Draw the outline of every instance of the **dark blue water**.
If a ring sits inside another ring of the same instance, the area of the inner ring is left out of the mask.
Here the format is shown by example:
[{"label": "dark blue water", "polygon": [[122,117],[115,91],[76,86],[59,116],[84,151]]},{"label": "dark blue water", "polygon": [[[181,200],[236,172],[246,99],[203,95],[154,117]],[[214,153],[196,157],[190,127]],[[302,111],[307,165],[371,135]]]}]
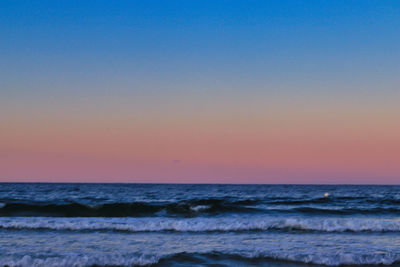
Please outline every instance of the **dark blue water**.
[{"label": "dark blue water", "polygon": [[18,184],[6,183],[0,185],[0,266],[129,266],[144,265],[167,266],[315,266],[360,265],[400,265],[400,186],[334,186],[302,185],[162,185],[140,184]]}]

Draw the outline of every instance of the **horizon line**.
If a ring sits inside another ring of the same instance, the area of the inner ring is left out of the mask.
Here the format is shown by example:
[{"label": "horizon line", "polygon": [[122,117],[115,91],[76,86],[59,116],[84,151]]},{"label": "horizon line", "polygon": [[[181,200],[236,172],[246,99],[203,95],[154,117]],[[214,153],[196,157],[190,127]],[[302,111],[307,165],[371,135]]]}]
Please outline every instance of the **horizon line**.
[{"label": "horizon line", "polygon": [[400,186],[400,183],[396,184],[389,184],[381,183],[383,184],[365,183],[347,183],[349,184],[343,183],[208,183],[189,183],[181,182],[183,183],[175,182],[49,182],[19,181],[15,182],[11,181],[0,181],[0,184],[128,184],[126,185],[133,184],[156,185],[279,185],[314,185],[321,186],[326,185],[331,186],[329,185],[340,186]]}]

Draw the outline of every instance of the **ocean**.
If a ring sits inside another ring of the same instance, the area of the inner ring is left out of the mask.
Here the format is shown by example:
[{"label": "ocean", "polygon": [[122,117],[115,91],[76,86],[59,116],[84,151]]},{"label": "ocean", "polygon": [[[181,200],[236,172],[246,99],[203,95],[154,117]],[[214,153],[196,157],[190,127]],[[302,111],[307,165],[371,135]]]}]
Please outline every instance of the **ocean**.
[{"label": "ocean", "polygon": [[400,266],[400,186],[334,185],[188,185],[166,184],[67,184],[33,183],[0,183],[0,266],[209,266],[334,266],[383,265]]}]

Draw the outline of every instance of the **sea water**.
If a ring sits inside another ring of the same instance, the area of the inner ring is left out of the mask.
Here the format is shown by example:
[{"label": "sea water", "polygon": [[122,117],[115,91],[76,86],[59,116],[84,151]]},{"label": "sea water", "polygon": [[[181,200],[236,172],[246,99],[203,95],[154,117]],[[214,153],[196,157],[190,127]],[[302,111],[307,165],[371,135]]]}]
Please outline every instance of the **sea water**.
[{"label": "sea water", "polygon": [[60,184],[30,183],[1,183],[0,188],[0,266],[139,266],[143,265],[166,266],[310,266],[367,265],[400,265],[400,186],[276,185],[183,185],[161,184]]}]

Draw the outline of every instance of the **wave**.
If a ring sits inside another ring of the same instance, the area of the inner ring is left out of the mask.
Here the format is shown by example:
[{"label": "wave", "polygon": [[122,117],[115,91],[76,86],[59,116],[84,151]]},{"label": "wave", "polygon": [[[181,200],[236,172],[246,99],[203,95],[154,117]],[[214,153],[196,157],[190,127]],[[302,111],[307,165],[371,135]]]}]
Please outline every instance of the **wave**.
[{"label": "wave", "polygon": [[291,198],[271,199],[267,199],[266,203],[270,204],[277,205],[298,205],[317,204],[334,203],[346,201],[363,201],[368,198],[364,197],[346,197],[348,196],[336,197],[331,196],[327,197],[320,197],[304,199],[298,198]]},{"label": "wave", "polygon": [[354,203],[361,204],[359,203],[365,204],[388,205],[396,205],[400,204],[400,199],[396,198],[387,198],[371,197],[353,196],[355,197],[349,196],[331,196],[327,197],[320,197],[304,199],[294,198],[271,199],[267,199],[266,202],[267,204],[278,205],[299,205],[322,204],[337,204],[350,203],[348,202]]},{"label": "wave", "polygon": [[200,213],[207,214],[214,214],[232,212],[251,212],[258,209],[248,206],[256,203],[256,201],[250,200],[237,200],[237,201],[226,199],[201,199],[197,200],[191,200],[172,203],[158,203],[142,202],[120,203],[109,203],[97,205],[89,205],[78,203],[55,204],[43,203],[36,203],[32,204],[24,203],[3,203],[0,207],[0,216],[37,216],[60,217],[130,217],[153,216],[160,212],[164,212],[171,215],[194,216]]},{"label": "wave", "polygon": [[282,211],[299,213],[310,214],[316,214],[337,215],[341,215],[370,214],[400,214],[400,209],[392,207],[371,207],[361,208],[363,207],[354,208],[336,207],[330,208],[314,207],[305,206],[301,207],[291,208],[286,210],[278,209],[271,209],[270,211],[282,212]]},{"label": "wave", "polygon": [[29,255],[26,255],[18,259],[0,259],[0,266],[19,267],[46,267],[50,266],[65,267],[73,266],[80,267],[89,267],[112,266],[146,266],[153,265],[159,262],[161,258],[160,256],[152,255],[121,255],[117,254],[109,255],[100,254],[96,255],[70,255],[50,257],[42,258],[44,257],[33,257]]},{"label": "wave", "polygon": [[[236,201],[224,199],[201,199],[199,200],[191,200],[171,203],[147,202],[115,203],[109,203],[97,205],[90,205],[78,203],[51,204],[49,203],[0,203],[0,217],[22,216],[23,217],[143,217],[166,216],[194,217],[203,215],[208,216],[214,216],[222,214],[234,213],[263,214],[297,214],[320,215],[351,215],[362,214],[366,215],[383,214],[387,214],[400,215],[400,208],[393,206],[360,206],[352,208],[337,206],[322,205],[322,200],[314,200],[315,204],[317,203],[321,205],[309,206],[303,201],[297,201],[298,206],[280,207],[277,205],[265,205],[256,200],[242,200]],[[290,202],[280,201],[281,204]]]},{"label": "wave", "polygon": [[60,218],[34,217],[36,218],[22,217],[16,218],[0,218],[0,229],[13,230],[50,230],[81,231],[103,231],[140,232],[161,232],[165,231],[184,232],[229,232],[252,231],[284,231],[288,232],[293,231],[320,232],[400,232],[400,220],[368,219],[322,218],[313,218],[309,219],[301,218],[283,218],[279,219],[270,217],[234,218],[189,218],[185,219],[163,218]]},{"label": "wave", "polygon": [[307,255],[303,253],[296,253],[283,251],[278,253],[264,252],[219,252],[211,251],[207,253],[194,253],[182,252],[173,254],[159,255],[147,255],[143,254],[129,255],[112,254],[70,255],[40,258],[28,255],[15,259],[0,259],[0,265],[5,266],[35,267],[50,266],[64,267],[71,266],[87,267],[102,266],[172,266],[178,264],[184,264],[185,266],[198,265],[217,265],[220,263],[236,266],[255,265],[280,266],[305,266],[302,264],[315,264],[329,266],[337,266],[344,265],[348,266],[373,265],[394,265],[399,263],[400,259],[400,255],[388,253],[376,254],[338,253],[334,255],[323,255],[315,254]]},{"label": "wave", "polygon": [[332,266],[365,266],[388,265],[398,265],[400,262],[400,254],[393,253],[371,254],[345,253],[339,253],[332,255],[310,254],[287,252],[283,251],[279,252],[272,252],[260,251],[258,252],[221,252],[199,253],[180,253],[167,257],[161,258],[158,262],[159,264],[168,263],[172,265],[176,262],[181,262],[183,260],[189,263],[191,262],[198,265],[198,263],[217,263],[221,262],[224,266],[228,265],[229,266],[282,266],[294,267],[315,265]]}]

